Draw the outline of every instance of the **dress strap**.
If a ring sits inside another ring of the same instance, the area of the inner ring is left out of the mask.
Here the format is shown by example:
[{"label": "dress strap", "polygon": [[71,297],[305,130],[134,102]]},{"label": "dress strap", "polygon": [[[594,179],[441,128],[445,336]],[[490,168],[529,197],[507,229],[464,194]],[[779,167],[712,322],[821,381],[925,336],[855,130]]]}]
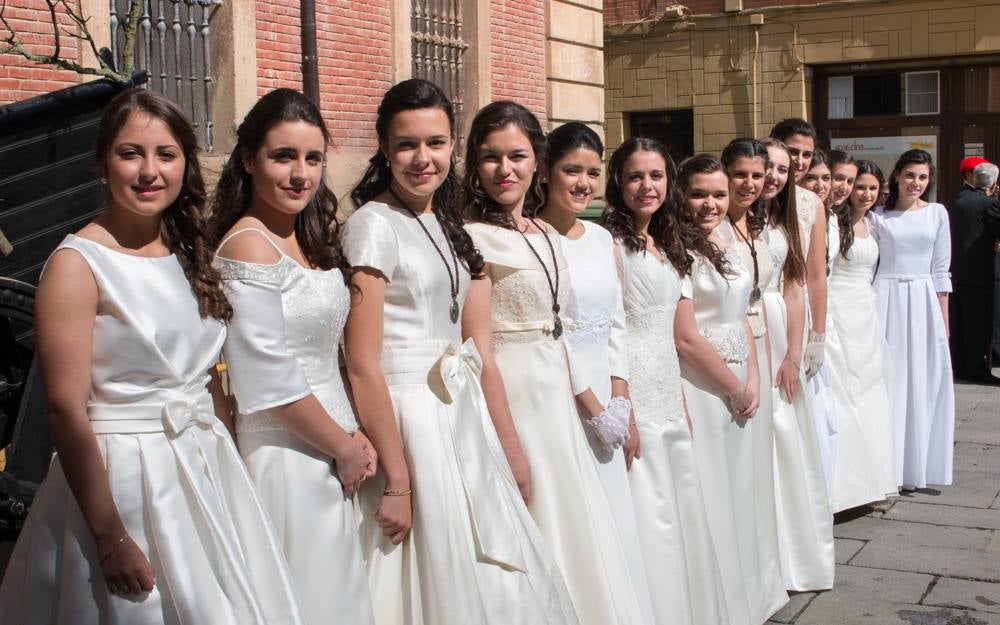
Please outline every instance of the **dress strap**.
[{"label": "dress strap", "polygon": [[251,231],[260,234],[277,252],[281,257],[286,256],[285,252],[281,250],[273,240],[261,229],[253,227],[245,227],[247,228],[242,228],[233,232],[224,238],[219,244],[218,249],[222,249],[228,241],[241,233]]}]

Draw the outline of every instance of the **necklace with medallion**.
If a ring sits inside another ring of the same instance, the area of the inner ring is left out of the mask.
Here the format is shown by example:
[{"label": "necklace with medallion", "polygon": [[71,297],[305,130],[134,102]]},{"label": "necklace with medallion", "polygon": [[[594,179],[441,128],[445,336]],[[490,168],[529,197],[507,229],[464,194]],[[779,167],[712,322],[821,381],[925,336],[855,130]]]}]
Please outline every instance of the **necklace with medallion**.
[{"label": "necklace with medallion", "polygon": [[754,238],[749,235],[749,230],[746,235],[736,226],[731,217],[727,216],[733,229],[739,238],[749,247],[752,260],[754,277],[753,278],[753,288],[750,300],[751,304],[756,304],[761,298],[762,294],[759,285],[759,269],[757,255]]},{"label": "necklace with medallion", "polygon": [[525,218],[542,234],[550,250],[554,275],[554,280],[541,256],[521,229],[516,224],[514,229],[518,232],[540,264],[547,281],[552,298],[553,327],[552,336],[554,340],[558,340],[564,332],[560,316],[560,306],[558,302],[559,284],[559,274],[556,254],[551,240],[547,232],[531,217]]}]

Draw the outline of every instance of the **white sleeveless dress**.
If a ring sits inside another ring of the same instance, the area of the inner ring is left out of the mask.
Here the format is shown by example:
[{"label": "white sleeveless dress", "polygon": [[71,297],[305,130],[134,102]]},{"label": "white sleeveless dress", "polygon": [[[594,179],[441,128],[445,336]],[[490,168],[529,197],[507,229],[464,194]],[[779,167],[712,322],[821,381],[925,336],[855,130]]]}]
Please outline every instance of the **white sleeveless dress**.
[{"label": "white sleeveless dress", "polygon": [[[449,246],[435,215],[427,213],[415,218],[404,210],[371,201],[350,216],[343,231],[344,252],[352,266],[375,269],[386,278],[381,366],[387,383],[409,471],[412,490],[412,529],[400,545],[392,545],[374,519],[385,484],[380,475],[363,483],[358,499],[362,552],[365,557],[376,621],[380,625],[508,625],[512,623],[567,625],[578,623],[562,578],[519,494],[487,410],[480,383],[481,361],[472,340],[462,343],[460,326],[450,320],[450,283],[442,260],[415,219],[420,219],[446,254]],[[464,302],[471,276],[460,263],[459,303]]]},{"label": "white sleeveless dress", "polygon": [[832,589],[834,578],[834,542],[832,532],[832,518],[812,411],[810,388],[800,366],[798,384],[793,400],[789,401],[782,390],[773,386],[778,367],[788,353],[788,313],[783,294],[783,272],[788,253],[788,241],[782,228],[770,228],[768,240],[768,248],[774,270],[763,295],[767,318],[772,365],[771,390],[774,419],[774,472],[779,544],[782,574],[786,589],[797,591]]},{"label": "white sleeveless dress", "polygon": [[828,364],[832,372],[839,427],[834,484],[834,512],[885,499],[887,495],[897,495],[895,472],[892,413],[884,373],[888,363],[884,362],[885,340],[878,314],[872,282],[879,251],[875,239],[870,234],[866,237],[855,237],[846,258],[836,249],[829,284],[829,307],[831,320],[836,330],[827,346]]},{"label": "white sleeveless dress", "polygon": [[631,253],[619,244],[629,345],[630,389],[638,428],[641,436],[641,457],[634,461],[629,476],[648,580],[657,580],[652,596],[657,624],[682,625],[728,623],[721,572],[709,529],[705,503],[681,390],[680,368],[673,335],[674,319],[678,300],[691,294],[690,280],[680,276],[673,266],[647,252]]},{"label": "white sleeveless dress", "polygon": [[[600,483],[593,455],[576,408],[575,395],[588,387],[577,371],[572,379],[568,341],[553,339],[552,295],[540,263],[518,232],[484,223],[472,223],[465,226],[488,264],[487,271],[493,282],[492,301],[492,344],[495,360],[504,381],[512,417],[531,468],[532,496],[528,509],[551,548],[563,575],[582,625],[637,625],[643,621],[611,509]],[[551,275],[559,271],[559,303],[564,311],[568,301],[570,278],[558,235],[547,235],[556,252],[557,268],[552,267],[551,251],[542,233],[527,235]]]},{"label": "white sleeveless dress", "polygon": [[128,532],[153,567],[156,583],[151,592],[137,599],[108,593],[100,568],[95,543],[56,456],[37,496],[10,560],[0,593],[0,613],[4,623],[86,625],[264,625],[304,623],[280,545],[227,429],[216,417],[207,384],[225,337],[225,326],[214,319],[201,319],[189,284],[176,257],[145,258],[122,253],[70,234],[57,249],[72,249],[86,260],[97,282],[99,297],[92,347],[92,381],[87,411],[102,454],[115,504]]},{"label": "white sleeveless dress", "polygon": [[358,428],[345,391],[338,364],[339,342],[350,305],[350,296],[341,270],[309,270],[279,250],[264,232],[251,228],[235,232],[231,237],[250,229],[263,245],[271,244],[281,257],[272,265],[241,262],[217,256],[214,263],[222,276],[234,313],[224,349],[229,376],[239,409],[236,424],[238,447],[277,530],[308,625],[336,622],[363,625],[373,623],[372,607],[359,544],[353,501],[345,495],[331,458],[297,437],[272,418],[269,410],[315,394],[329,416],[348,433]]},{"label": "white sleeveless dress", "polygon": [[[755,419],[734,419],[725,400],[711,384],[682,360],[681,367],[684,395],[693,424],[694,451],[702,486],[708,521],[721,572],[729,620],[731,625],[758,625],[765,621],[788,600],[783,591],[775,598],[765,591],[774,585],[776,573],[780,587],[780,571],[772,571],[770,564],[761,560],[758,545],[760,532],[756,488],[753,431]],[[726,258],[734,275],[725,277],[704,257],[696,256],[691,278],[696,322],[701,333],[714,347],[739,380],[746,380],[749,353],[748,337],[744,326],[753,279],[740,257],[728,222],[717,229],[727,241]]]},{"label": "white sleeveless dress", "polygon": [[946,329],[936,293],[950,293],[952,289],[950,274],[951,245],[948,216],[944,205],[932,203],[922,209],[902,211],[885,211],[883,207],[875,208],[873,232],[877,239],[881,257],[875,280],[876,303],[889,351],[894,356],[886,378],[893,414],[897,485],[921,489],[929,484],[951,485],[954,446],[955,404],[951,359]]},{"label": "white sleeveless dress", "polygon": [[[571,291],[565,314],[574,322],[565,334],[572,347],[580,375],[604,406],[612,398],[611,375],[629,381],[629,349],[622,298],[622,287],[616,271],[614,246],[611,233],[593,222],[581,221],[585,232],[576,240],[561,236],[562,248],[570,269]],[[629,478],[622,449],[609,453],[600,443],[589,428],[587,433],[602,485],[609,502],[628,563],[631,578],[645,623],[651,625],[656,624],[638,530]]]}]

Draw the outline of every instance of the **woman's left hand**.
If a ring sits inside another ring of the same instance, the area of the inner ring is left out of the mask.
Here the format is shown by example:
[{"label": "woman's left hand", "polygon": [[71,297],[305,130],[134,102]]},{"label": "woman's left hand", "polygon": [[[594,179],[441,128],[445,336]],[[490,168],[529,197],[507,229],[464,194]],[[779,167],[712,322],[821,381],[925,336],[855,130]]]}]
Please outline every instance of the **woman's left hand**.
[{"label": "woman's left hand", "polygon": [[786,357],[779,366],[775,379],[774,387],[783,390],[787,402],[790,403],[794,400],[795,389],[798,384],[799,367],[794,361]]}]

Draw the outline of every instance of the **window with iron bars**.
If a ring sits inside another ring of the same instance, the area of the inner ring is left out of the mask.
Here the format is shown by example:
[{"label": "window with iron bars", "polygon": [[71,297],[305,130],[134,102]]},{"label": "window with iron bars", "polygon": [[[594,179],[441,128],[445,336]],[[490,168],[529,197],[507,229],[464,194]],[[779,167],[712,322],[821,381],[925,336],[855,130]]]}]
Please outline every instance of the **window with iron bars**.
[{"label": "window with iron bars", "polygon": [[171,98],[186,112],[196,132],[203,151],[211,153],[214,147],[213,141],[212,92],[214,85],[211,56],[211,23],[217,7],[224,0],[109,0],[112,52],[117,65],[121,66],[125,26],[132,1],[140,2],[140,17],[134,41],[135,68],[149,71],[149,80],[145,86]]},{"label": "window with iron bars", "polygon": [[[411,28],[412,74],[414,78],[422,78],[434,83],[442,89],[454,105],[456,117],[457,132],[461,133],[464,108],[464,85],[465,79],[464,56],[469,46],[463,39],[463,21],[462,0],[412,0]],[[459,145],[463,141],[459,135]]]}]

